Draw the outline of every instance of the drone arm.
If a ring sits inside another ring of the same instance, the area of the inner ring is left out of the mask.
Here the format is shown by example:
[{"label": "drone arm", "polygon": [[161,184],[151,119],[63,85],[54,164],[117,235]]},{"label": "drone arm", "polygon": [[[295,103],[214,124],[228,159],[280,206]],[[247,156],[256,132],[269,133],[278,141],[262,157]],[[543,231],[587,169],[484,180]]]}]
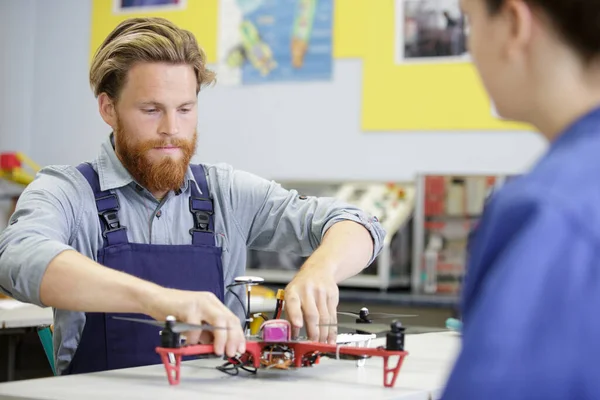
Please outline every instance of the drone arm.
[{"label": "drone arm", "polygon": [[[296,367],[301,367],[304,355],[315,352],[324,353],[335,353],[336,355],[345,354],[359,356],[375,356],[384,358],[384,367],[383,382],[385,387],[393,387],[395,383],[404,359],[408,352],[401,350],[387,350],[381,347],[377,348],[364,348],[325,344],[310,342],[305,343],[298,343],[294,344],[295,356],[294,363]],[[398,359],[395,365],[390,365],[390,357],[398,356]]]}]

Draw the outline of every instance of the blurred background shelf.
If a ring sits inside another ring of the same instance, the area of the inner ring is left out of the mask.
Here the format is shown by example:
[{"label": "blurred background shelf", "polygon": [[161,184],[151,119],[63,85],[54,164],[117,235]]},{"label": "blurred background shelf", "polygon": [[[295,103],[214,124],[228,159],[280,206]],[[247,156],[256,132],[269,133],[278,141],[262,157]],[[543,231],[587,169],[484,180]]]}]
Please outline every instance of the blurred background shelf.
[{"label": "blurred background shelf", "polygon": [[[393,288],[410,289],[411,279],[410,265],[411,261],[411,227],[415,195],[414,185],[409,182],[279,182],[287,189],[297,191],[300,195],[327,197],[333,197],[354,205],[377,217],[387,233],[381,254],[360,274],[340,283],[340,288],[369,288],[384,291]],[[248,256],[248,272],[263,277],[267,283],[288,283],[307,258],[293,254],[250,250]]]},{"label": "blurred background shelf", "polygon": [[443,174],[419,174],[416,179],[416,197],[413,226],[412,278],[411,287],[413,293],[457,295],[460,291],[467,264],[469,238],[475,230],[489,194],[503,184],[511,175]]}]

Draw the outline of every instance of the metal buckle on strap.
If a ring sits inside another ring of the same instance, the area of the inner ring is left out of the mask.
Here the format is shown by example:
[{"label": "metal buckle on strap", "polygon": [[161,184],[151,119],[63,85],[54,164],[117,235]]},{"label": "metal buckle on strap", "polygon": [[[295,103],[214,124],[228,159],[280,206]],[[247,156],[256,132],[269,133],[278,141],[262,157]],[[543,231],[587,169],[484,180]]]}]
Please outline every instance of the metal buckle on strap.
[{"label": "metal buckle on strap", "polygon": [[213,200],[210,198],[201,198],[191,196],[189,202],[189,207],[190,211],[193,215],[194,219],[194,228],[190,229],[189,231],[192,236],[194,231],[214,233],[210,228],[210,217],[215,214],[212,211],[200,210],[193,207],[193,203],[194,199],[204,201],[211,201],[211,207],[212,209]]},{"label": "metal buckle on strap", "polygon": [[121,230],[125,230],[126,228],[125,226],[121,226],[118,215],[116,210],[108,210],[99,214],[102,219],[107,227],[102,233],[102,236],[107,240],[107,234]]},{"label": "metal buckle on strap", "polygon": [[102,219],[108,228],[108,230],[115,230],[121,228],[117,210],[108,210],[99,214]]},{"label": "metal buckle on strap", "polygon": [[107,238],[107,234],[113,232],[126,229],[125,227],[120,224],[118,213],[120,206],[117,195],[112,194],[111,195],[102,197],[96,199],[97,203],[102,200],[114,199],[116,205],[106,210],[98,213],[102,220],[106,226],[102,234],[103,238]]}]

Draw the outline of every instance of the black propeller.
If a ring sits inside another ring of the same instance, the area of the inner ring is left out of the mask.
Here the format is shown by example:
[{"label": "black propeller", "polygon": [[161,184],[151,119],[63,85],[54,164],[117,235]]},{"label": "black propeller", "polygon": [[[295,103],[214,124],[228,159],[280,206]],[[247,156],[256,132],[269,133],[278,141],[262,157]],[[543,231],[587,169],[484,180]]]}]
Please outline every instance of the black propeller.
[{"label": "black propeller", "polygon": [[[320,324],[317,326],[337,326],[337,327],[350,329],[361,332],[376,334],[379,338],[380,334],[391,332],[392,328],[392,324],[372,323],[332,323],[330,324]],[[448,328],[419,327],[420,326],[408,326],[403,328],[403,332],[406,334],[420,334],[438,332],[447,332]]]},{"label": "black propeller", "polygon": [[227,327],[217,327],[207,324],[203,324],[199,325],[180,322],[176,322],[174,318],[170,317],[167,318],[167,321],[163,322],[154,320],[115,316],[112,318],[116,319],[137,322],[164,328],[170,330],[175,333],[180,333],[188,331],[199,330],[205,330],[210,331],[218,329],[230,329]]},{"label": "black propeller", "polygon": [[[418,315],[406,314],[399,314],[379,313],[367,313],[365,318],[372,319],[400,318],[415,317]],[[364,319],[364,317],[359,314],[351,312],[341,311],[336,312],[341,315],[345,315],[351,317]]]},{"label": "black propeller", "polygon": [[342,328],[346,328],[370,333],[375,334],[390,331],[391,328],[389,324],[367,323],[332,323],[330,324],[319,324],[318,327],[325,326],[336,326]]}]

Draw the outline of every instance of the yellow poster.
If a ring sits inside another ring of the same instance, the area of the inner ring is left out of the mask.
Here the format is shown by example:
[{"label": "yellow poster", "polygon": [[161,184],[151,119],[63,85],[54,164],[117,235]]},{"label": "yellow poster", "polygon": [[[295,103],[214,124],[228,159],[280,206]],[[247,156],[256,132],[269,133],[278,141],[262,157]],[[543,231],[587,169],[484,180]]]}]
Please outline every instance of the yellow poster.
[{"label": "yellow poster", "polygon": [[93,0],[92,9],[90,56],[90,60],[107,35],[121,22],[129,18],[135,17],[156,16],[167,18],[179,26],[192,32],[200,45],[206,53],[208,62],[212,63],[216,61],[217,49],[217,38],[218,0]]},{"label": "yellow poster", "polygon": [[531,130],[527,126],[501,120],[495,116],[491,102],[466,51],[466,38],[462,32],[457,0],[378,0],[370,2],[366,24],[366,44],[364,53],[362,113],[362,127],[363,131],[470,130]]}]

